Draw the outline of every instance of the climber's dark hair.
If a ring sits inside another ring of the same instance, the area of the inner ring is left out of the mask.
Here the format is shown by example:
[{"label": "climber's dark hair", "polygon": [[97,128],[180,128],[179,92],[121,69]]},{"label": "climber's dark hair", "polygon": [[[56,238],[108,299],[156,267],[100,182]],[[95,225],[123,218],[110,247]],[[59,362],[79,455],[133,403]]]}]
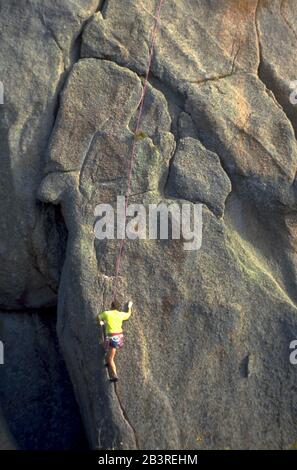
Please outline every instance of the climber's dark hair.
[{"label": "climber's dark hair", "polygon": [[120,310],[121,308],[121,306],[118,300],[117,301],[116,299],[112,301],[111,305],[111,309],[114,310]]}]

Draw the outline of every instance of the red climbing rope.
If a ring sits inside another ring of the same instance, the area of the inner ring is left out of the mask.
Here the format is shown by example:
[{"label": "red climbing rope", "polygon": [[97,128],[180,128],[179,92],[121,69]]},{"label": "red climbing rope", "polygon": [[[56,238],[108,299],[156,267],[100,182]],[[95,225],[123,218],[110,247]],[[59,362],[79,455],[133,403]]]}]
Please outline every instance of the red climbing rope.
[{"label": "red climbing rope", "polygon": [[[145,80],[141,95],[139,108],[137,120],[133,138],[133,141],[131,155],[129,163],[128,182],[127,189],[125,197],[125,214],[124,218],[125,222],[124,225],[126,228],[127,211],[131,189],[132,176],[133,170],[136,154],[136,149],[137,135],[140,129],[141,120],[143,112],[144,104],[145,97],[147,89],[149,75],[151,67],[155,44],[157,34],[160,28],[160,20],[161,10],[165,0],[160,0],[156,10],[155,17],[155,22],[152,30],[151,37],[147,71],[146,72]],[[115,270],[115,281],[113,293],[113,300],[115,300],[116,293],[117,289],[117,283],[121,265],[121,260],[125,243],[125,236],[120,242],[119,250],[116,261]]]}]

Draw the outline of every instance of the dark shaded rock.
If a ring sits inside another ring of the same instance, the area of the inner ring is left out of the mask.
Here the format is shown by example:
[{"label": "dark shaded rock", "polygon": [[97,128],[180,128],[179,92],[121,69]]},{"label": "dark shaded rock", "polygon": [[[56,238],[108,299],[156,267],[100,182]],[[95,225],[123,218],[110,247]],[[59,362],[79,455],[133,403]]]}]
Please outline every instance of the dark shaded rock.
[{"label": "dark shaded rock", "polygon": [[197,135],[198,135],[197,129],[191,117],[188,113],[184,112],[179,113],[178,122],[178,136],[181,138],[188,137],[192,137],[193,139],[197,139]]},{"label": "dark shaded rock", "polygon": [[0,403],[3,417],[1,427],[6,438],[1,438],[1,450],[9,445],[21,449],[47,450],[52,449],[87,449],[87,444],[77,405],[67,371],[59,349],[56,333],[56,316],[55,311],[41,311],[37,313],[0,313],[1,329],[1,339],[4,344],[4,365],[0,365]]},{"label": "dark shaded rock", "polygon": [[17,445],[10,432],[7,426],[7,424],[4,418],[3,417],[2,410],[0,413],[0,450],[15,450],[17,449]]}]

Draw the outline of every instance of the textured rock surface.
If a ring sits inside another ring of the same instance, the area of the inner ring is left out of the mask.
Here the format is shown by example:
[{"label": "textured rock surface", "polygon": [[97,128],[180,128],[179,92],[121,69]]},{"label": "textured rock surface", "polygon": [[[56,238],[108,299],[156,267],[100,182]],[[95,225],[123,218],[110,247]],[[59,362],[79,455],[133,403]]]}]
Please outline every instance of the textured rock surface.
[{"label": "textured rock surface", "polygon": [[271,1],[260,1],[258,7],[257,22],[260,50],[260,56],[259,75],[266,85],[275,95],[283,108],[297,133],[297,115],[296,106],[288,98],[292,92],[289,84],[296,79],[293,51],[296,43],[297,34],[296,21],[296,5],[294,0],[273,0]]},{"label": "textured rock surface", "polygon": [[[40,61],[35,86],[42,99],[42,115],[33,113],[39,127],[29,126],[18,120],[15,128],[25,136],[24,144],[7,145],[3,162],[5,198],[11,181],[25,178],[29,204],[21,207],[17,199],[1,199],[5,225],[2,302],[7,307],[55,303],[58,282],[58,336],[90,444],[93,448],[193,449],[208,448],[291,448],[297,440],[296,421],[296,371],[289,361],[289,343],[297,335],[296,250],[296,186],[297,148],[295,134],[297,108],[290,104],[289,80],[295,80],[294,45],[295,30],[293,0],[183,0],[165,1],[140,132],[137,138],[137,158],[133,173],[131,202],[143,203],[203,201],[203,239],[200,251],[184,251],[182,240],[130,240],[126,244],[117,294],[123,302],[133,297],[135,308],[133,317],[126,325],[126,344],[118,359],[121,380],[115,389],[107,380],[95,317],[111,300],[119,242],[112,240],[97,241],[94,236],[95,206],[101,202],[114,204],[117,196],[127,190],[127,171],[157,1],[134,1],[76,2],[75,22],[68,0],[44,10],[56,38],[42,46],[44,61]],[[10,215],[17,206],[22,228],[31,240],[33,214],[38,214],[34,232],[35,262],[29,259],[22,244],[13,249],[8,245],[19,242]],[[33,106],[26,93],[30,75],[21,61],[20,67],[25,77],[17,89],[20,96]],[[3,135],[13,134],[8,102],[4,109]],[[42,204],[28,213],[33,204],[42,169],[44,176],[37,195]],[[34,20],[23,34],[29,44],[35,27]],[[24,145],[34,146],[23,169]],[[43,280],[29,273],[36,268],[36,256]],[[8,276],[12,266],[17,275],[15,285]],[[54,109],[60,89],[60,99],[53,129]],[[40,2],[29,2],[36,17]],[[18,267],[8,256],[20,253]],[[68,233],[65,261],[62,248]],[[81,30],[81,42],[72,43]],[[16,17],[21,14],[13,1]],[[59,19],[62,10],[70,13]]]},{"label": "textured rock surface", "polygon": [[257,198],[259,204],[274,205],[278,203],[290,206],[295,206],[295,178],[297,158],[297,147],[292,126],[281,108],[267,91],[259,79],[255,75],[239,73],[216,82],[207,82],[199,86],[191,87],[187,97],[186,108],[199,128],[198,133],[200,138],[206,147],[218,153],[221,158],[226,170],[232,177],[234,181],[240,180],[243,185],[248,186],[253,198]]},{"label": "textured rock surface", "polygon": [[1,339],[4,344],[4,364],[0,368],[0,404],[2,411],[0,423],[0,448],[35,449],[80,449],[88,447],[86,441],[77,405],[65,365],[60,353],[56,333],[56,317],[55,312],[38,312],[33,313],[1,313]]},{"label": "textured rock surface", "polygon": [[[77,56],[78,38],[85,21],[92,16],[98,5],[98,0],[79,0],[75,2],[60,0],[55,2],[35,0],[22,1],[16,0],[2,0],[0,6],[1,52],[0,76],[4,87],[4,104],[1,108],[0,137],[1,141],[0,212],[1,239],[0,248],[1,271],[0,276],[0,305],[6,309],[36,308],[56,303],[59,274],[59,245],[56,237],[48,238],[49,247],[44,248],[48,227],[56,222],[51,210],[45,213],[36,203],[36,193],[44,165],[45,152],[55,117],[58,95],[65,78],[65,74]],[[44,259],[48,252],[48,260]]]},{"label": "textured rock surface", "polygon": [[200,202],[204,204],[217,215],[222,215],[225,205],[226,198],[231,191],[231,185],[228,177],[222,168],[219,157],[214,153],[206,150],[197,139],[188,138],[180,139],[173,161],[171,165],[167,188],[168,193],[174,196],[189,200],[193,202]]},{"label": "textured rock surface", "polygon": [[[198,82],[231,74],[235,66],[246,71],[256,71],[257,65],[257,45],[255,41],[255,23],[254,18],[257,0],[243,1],[228,0],[221,2],[210,2],[206,0],[188,0],[182,3],[177,1],[165,2],[162,12],[162,18],[165,19],[156,50],[156,57],[152,65],[153,74],[165,82],[178,89],[182,89],[187,86],[189,82]],[[119,15],[119,3],[115,0],[108,0],[102,13],[98,12],[86,28],[83,37],[82,55],[88,57],[109,58],[142,74],[146,71],[147,59],[150,43],[150,35],[153,24],[157,1],[144,0],[139,2],[122,1]]]}]

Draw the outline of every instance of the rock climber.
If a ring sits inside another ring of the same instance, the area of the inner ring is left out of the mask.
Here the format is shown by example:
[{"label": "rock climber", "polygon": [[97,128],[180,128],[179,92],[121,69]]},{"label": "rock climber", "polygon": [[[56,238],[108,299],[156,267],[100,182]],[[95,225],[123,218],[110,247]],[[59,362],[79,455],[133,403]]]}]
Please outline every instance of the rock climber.
[{"label": "rock climber", "polygon": [[114,300],[111,305],[111,310],[104,311],[100,313],[97,317],[100,325],[104,328],[105,332],[104,337],[104,345],[106,353],[106,365],[109,371],[110,379],[113,382],[117,382],[118,378],[115,363],[114,361],[116,353],[116,350],[122,348],[124,340],[122,325],[123,321],[128,320],[131,314],[133,302],[131,301],[128,302],[128,312],[121,311],[121,307],[118,301]]}]

